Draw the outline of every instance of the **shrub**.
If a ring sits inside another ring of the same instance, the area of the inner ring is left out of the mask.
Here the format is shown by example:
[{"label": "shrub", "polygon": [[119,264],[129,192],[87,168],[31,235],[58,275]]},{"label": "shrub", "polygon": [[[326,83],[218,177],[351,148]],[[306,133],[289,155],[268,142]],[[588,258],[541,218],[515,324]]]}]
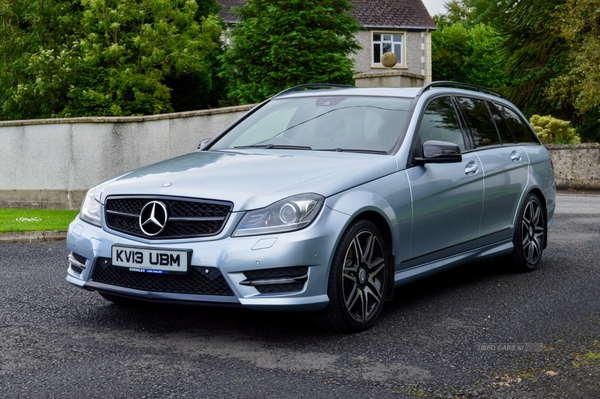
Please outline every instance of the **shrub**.
[{"label": "shrub", "polygon": [[530,123],[543,143],[546,144],[576,144],[581,142],[581,140],[575,129],[572,127],[570,122],[553,117],[549,115],[545,116],[536,115],[532,115],[530,119]]}]

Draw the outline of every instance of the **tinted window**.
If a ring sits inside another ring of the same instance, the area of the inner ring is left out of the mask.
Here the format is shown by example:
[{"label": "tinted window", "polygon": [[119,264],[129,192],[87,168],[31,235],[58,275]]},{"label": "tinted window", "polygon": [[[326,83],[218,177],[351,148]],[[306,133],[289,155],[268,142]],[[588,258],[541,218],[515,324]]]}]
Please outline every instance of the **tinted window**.
[{"label": "tinted window", "polygon": [[501,105],[498,105],[499,110],[500,110],[517,141],[521,143],[525,142],[529,142],[538,143],[537,136],[517,114],[511,110]]},{"label": "tinted window", "polygon": [[435,99],[428,104],[422,118],[419,130],[419,135],[421,139],[421,144],[430,140],[436,140],[450,142],[459,145],[462,151],[466,148],[461,128],[451,98],[447,97],[443,97]]},{"label": "tinted window", "polygon": [[458,101],[465,117],[473,142],[475,148],[492,145],[497,145],[501,144],[496,127],[488,108],[486,101],[483,100],[460,97],[459,96]]},{"label": "tinted window", "polygon": [[488,102],[489,109],[492,113],[497,128],[501,139],[503,144],[511,144],[515,143],[515,140],[511,133],[511,132],[506,122],[495,105]]}]

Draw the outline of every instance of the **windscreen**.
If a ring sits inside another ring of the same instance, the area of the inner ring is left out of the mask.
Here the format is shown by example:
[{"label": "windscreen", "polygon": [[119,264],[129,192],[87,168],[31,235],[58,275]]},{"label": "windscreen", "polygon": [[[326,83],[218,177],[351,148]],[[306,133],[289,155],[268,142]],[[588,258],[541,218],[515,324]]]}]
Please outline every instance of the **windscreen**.
[{"label": "windscreen", "polygon": [[392,150],[400,138],[410,105],[410,99],[385,97],[349,96],[320,96],[316,97],[301,97],[274,99],[242,121],[209,148],[219,149],[247,147],[284,148],[295,148],[318,150],[359,150],[386,153]]}]

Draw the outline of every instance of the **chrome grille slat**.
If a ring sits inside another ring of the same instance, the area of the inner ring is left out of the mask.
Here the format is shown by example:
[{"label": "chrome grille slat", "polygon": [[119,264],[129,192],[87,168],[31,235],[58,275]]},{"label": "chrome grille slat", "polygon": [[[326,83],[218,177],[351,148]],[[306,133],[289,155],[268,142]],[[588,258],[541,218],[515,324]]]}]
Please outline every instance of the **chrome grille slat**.
[{"label": "chrome grille slat", "polygon": [[[173,239],[214,236],[221,232],[230,214],[233,204],[229,202],[201,199],[153,196],[112,196],[107,198],[105,209],[105,218],[107,227],[112,230],[135,236],[151,239]],[[167,224],[161,233],[150,237],[140,229],[139,216],[146,204],[152,201],[159,201],[165,204],[169,217]]]}]

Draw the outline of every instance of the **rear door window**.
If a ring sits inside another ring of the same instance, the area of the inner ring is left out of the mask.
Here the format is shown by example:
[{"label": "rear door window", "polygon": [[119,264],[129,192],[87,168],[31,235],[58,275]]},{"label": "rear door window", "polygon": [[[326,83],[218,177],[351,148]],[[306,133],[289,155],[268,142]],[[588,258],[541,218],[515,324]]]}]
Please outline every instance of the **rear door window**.
[{"label": "rear door window", "polygon": [[516,142],[511,132],[511,130],[502,116],[496,105],[488,102],[489,108],[492,114],[501,139],[503,144],[512,144],[516,143]]},{"label": "rear door window", "polygon": [[485,146],[496,145],[500,145],[501,141],[497,131],[486,101],[478,99],[463,97],[457,97],[460,108],[465,118],[468,129],[475,148],[479,148]]}]

